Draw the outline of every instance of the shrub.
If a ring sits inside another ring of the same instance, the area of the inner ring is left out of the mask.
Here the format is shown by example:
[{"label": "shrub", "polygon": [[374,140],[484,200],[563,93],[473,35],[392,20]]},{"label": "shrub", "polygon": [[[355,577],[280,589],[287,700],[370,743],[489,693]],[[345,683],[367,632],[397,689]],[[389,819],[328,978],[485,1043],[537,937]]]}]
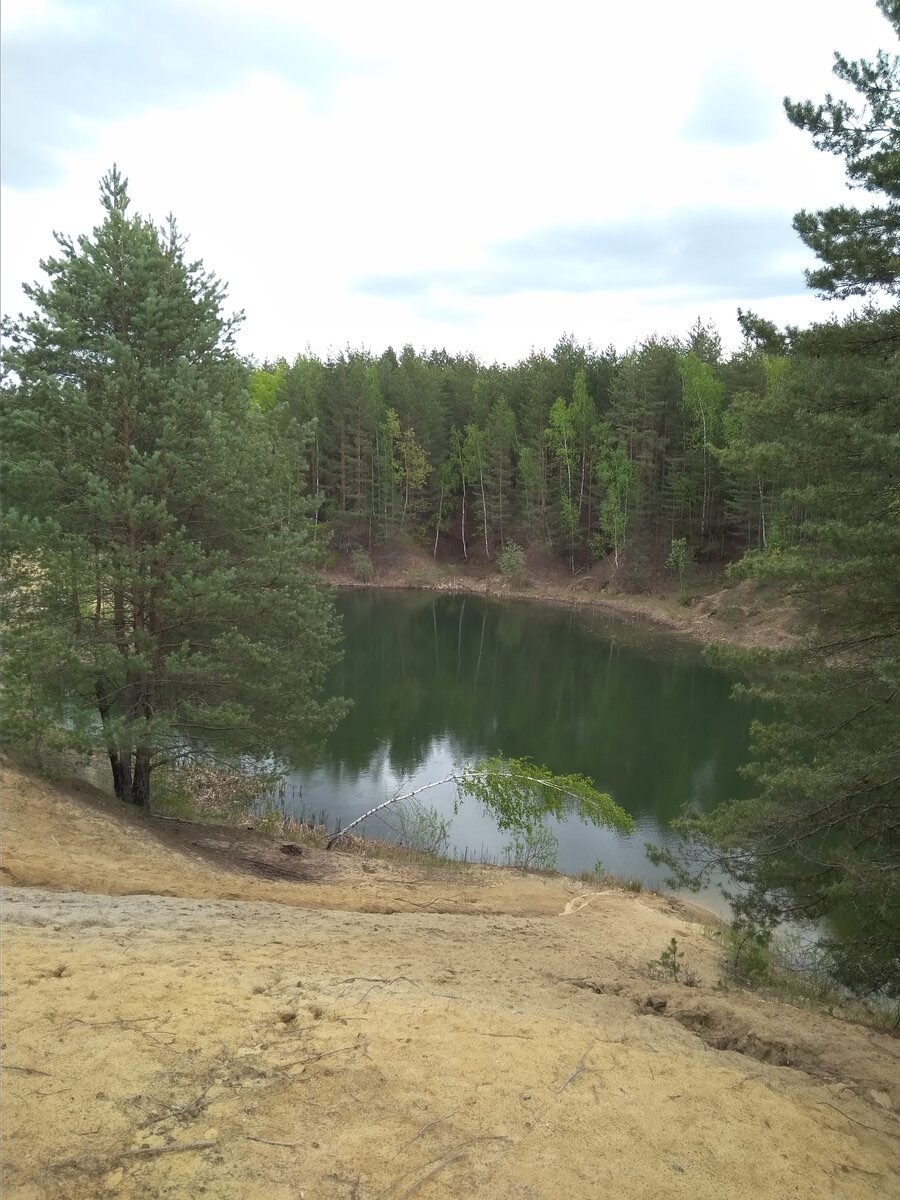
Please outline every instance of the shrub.
[{"label": "shrub", "polygon": [[771,931],[749,924],[739,925],[734,923],[726,932],[724,943],[726,953],[725,964],[726,973],[731,979],[748,986],[758,987],[767,982],[771,967],[771,956],[770,945],[772,936]]},{"label": "shrub", "polygon": [[450,822],[442,816],[436,808],[423,805],[415,801],[407,801],[400,805],[394,814],[397,822],[396,833],[401,846],[443,858],[447,853],[449,842]]},{"label": "shrub", "polygon": [[543,825],[538,825],[533,828],[514,833],[514,839],[503,848],[509,865],[522,869],[556,870],[558,843],[550,829]]},{"label": "shrub", "polygon": [[513,541],[507,541],[496,557],[496,563],[501,574],[515,586],[524,586],[527,581],[527,574],[525,554],[524,549]]},{"label": "shrub", "polygon": [[350,563],[351,571],[355,579],[362,583],[370,583],[374,578],[375,570],[371,557],[361,548],[357,547],[350,553]]},{"label": "shrub", "polygon": [[673,936],[667,946],[661,951],[659,958],[649,963],[650,972],[656,977],[675,983],[681,983],[689,987],[697,987],[700,978],[691,970],[683,966],[684,951],[679,948],[678,940]]},{"label": "shrub", "polygon": [[694,553],[686,538],[672,539],[670,551],[666,561],[667,568],[678,575],[680,593],[684,594],[686,576],[693,561]]}]

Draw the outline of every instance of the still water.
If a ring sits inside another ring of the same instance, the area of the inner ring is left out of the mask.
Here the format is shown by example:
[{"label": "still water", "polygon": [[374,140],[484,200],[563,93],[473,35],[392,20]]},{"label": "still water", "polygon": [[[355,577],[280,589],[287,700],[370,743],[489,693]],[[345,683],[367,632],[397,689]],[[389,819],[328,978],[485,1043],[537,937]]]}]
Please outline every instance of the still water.
[{"label": "still water", "polygon": [[[737,771],[747,759],[751,709],[728,698],[736,677],[706,664],[698,648],[599,614],[536,605],[413,592],[349,591],[337,596],[344,627],[344,659],[331,675],[330,690],[353,700],[353,707],[332,736],[321,764],[289,778],[288,799],[307,812],[324,812],[345,824],[389,796],[444,777],[454,766],[488,755],[528,756],[558,772],[578,772],[591,778],[635,818],[636,831],[628,837],[586,825],[576,818],[550,823],[559,843],[559,868],[575,874],[599,861],[615,875],[639,877],[646,886],[661,883],[666,872],[648,861],[644,843],[668,844],[672,839],[670,824],[686,804],[705,810],[726,798],[745,794],[748,786]],[[509,836],[501,834],[475,801],[466,800],[453,820],[450,843],[458,855],[503,859]],[[426,793],[421,800],[452,816],[455,789],[449,784]],[[396,821],[388,815],[388,825],[372,817],[365,830],[374,836],[391,836]]]}]

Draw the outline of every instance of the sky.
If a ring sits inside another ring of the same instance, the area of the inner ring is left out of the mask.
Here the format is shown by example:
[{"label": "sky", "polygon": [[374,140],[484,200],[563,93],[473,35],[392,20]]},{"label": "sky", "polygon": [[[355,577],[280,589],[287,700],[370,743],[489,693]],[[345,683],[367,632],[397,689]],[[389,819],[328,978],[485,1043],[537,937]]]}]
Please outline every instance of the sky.
[{"label": "sky", "polygon": [[99,222],[98,180],[115,161],[129,180],[133,209],[160,220],[174,212],[195,256],[227,283],[229,309],[245,311],[238,347],[259,361],[352,348],[443,348],[506,363],[554,345],[561,335],[623,351],[648,335],[682,335],[697,319],[718,324],[727,346],[739,342],[736,308],[750,308],[783,325],[823,320],[837,310],[808,291],[802,273],[812,260],[790,226],[794,212],[848,201],[842,161],[819,152],[783,115],[782,98],[819,99],[842,88],[830,73],[834,49],[856,59],[892,47],[889,27],[870,0],[757,0],[751,7],[714,0],[649,0],[629,5],[602,0],[409,2],[377,0],[4,0],[2,8],[2,221],[0,225],[0,303],[7,314],[26,307],[20,284],[40,277],[39,260],[54,251],[53,229],[75,236]]}]

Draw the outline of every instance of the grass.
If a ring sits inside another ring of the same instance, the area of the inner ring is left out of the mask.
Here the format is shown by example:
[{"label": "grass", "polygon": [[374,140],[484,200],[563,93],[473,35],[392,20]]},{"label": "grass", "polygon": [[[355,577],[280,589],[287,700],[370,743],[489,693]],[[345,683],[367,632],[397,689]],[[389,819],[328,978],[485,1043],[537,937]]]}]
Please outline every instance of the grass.
[{"label": "grass", "polygon": [[729,926],[723,929],[709,929],[705,932],[722,946],[723,954],[723,973],[719,987],[725,991],[734,986],[751,990],[772,999],[812,1012],[858,1023],[880,1030],[895,1031],[900,1027],[900,1004],[896,1001],[874,1002],[853,997],[835,983],[829,969],[827,957],[818,946],[805,942],[796,935],[783,933],[767,938],[751,931]]},{"label": "grass", "polygon": [[635,894],[639,894],[645,890],[650,894],[660,894],[658,889],[646,887],[640,879],[634,876],[620,877],[609,871],[599,861],[594,868],[582,871],[577,878],[588,886],[621,890]]}]

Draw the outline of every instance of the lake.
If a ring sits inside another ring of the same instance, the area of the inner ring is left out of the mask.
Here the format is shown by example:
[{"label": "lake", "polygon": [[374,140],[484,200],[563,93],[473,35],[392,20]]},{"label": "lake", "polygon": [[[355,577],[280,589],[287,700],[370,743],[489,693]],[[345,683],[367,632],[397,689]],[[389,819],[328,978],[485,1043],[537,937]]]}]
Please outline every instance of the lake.
[{"label": "lake", "polygon": [[[332,735],[320,765],[289,777],[288,799],[299,811],[324,812],[344,825],[401,788],[405,791],[446,776],[453,766],[488,755],[528,756],[557,772],[586,774],[635,818],[636,832],[626,837],[573,819],[550,823],[559,843],[559,868],[574,875],[599,861],[616,875],[636,877],[649,886],[661,884],[666,872],[648,861],[644,843],[670,844],[672,822],[686,803],[706,811],[723,799],[747,794],[748,785],[738,773],[748,757],[750,706],[729,699],[736,677],[705,662],[700,649],[664,633],[626,623],[598,612],[460,596],[360,590],[340,593],[336,599],[344,625],[344,659],[329,677],[330,692],[353,699],[353,708]],[[450,843],[458,856],[503,860],[509,835],[501,834],[475,801],[466,800],[453,820]],[[449,783],[424,794],[422,801],[452,816],[455,790]],[[373,836],[396,836],[396,820],[388,809],[387,822],[372,817],[364,829]],[[711,889],[704,901],[723,909],[718,893]]]}]

